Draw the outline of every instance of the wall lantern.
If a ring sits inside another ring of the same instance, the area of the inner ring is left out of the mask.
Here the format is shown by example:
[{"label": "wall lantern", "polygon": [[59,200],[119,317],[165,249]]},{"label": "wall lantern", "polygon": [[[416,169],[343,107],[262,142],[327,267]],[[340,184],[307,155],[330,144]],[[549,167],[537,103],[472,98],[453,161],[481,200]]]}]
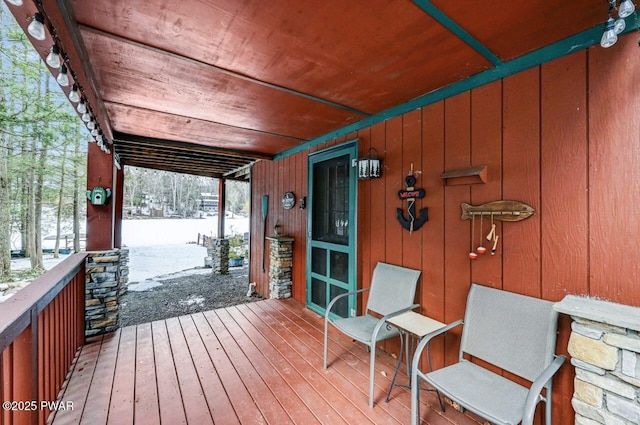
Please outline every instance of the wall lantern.
[{"label": "wall lantern", "polygon": [[362,179],[381,178],[381,160],[378,156],[377,152],[374,147],[369,148],[367,156],[362,158],[358,158],[358,178]]}]

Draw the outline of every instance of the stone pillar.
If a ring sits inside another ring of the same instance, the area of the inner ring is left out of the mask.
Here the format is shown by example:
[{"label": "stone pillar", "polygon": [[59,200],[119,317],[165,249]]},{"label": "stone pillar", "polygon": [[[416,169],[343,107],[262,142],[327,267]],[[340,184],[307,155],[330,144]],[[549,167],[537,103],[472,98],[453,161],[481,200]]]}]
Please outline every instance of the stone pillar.
[{"label": "stone pillar", "polygon": [[212,274],[228,274],[229,270],[229,239],[211,239],[211,247],[207,247],[207,256],[211,258]]},{"label": "stone pillar", "polygon": [[120,250],[116,249],[111,251],[90,252],[86,260],[85,295],[85,335],[90,336],[113,331],[118,328],[119,310],[119,301],[122,282],[120,274]]},{"label": "stone pillar", "polygon": [[269,273],[269,280],[270,298],[275,299],[287,298],[291,297],[292,277],[292,249],[294,239],[289,237],[266,237],[270,240]]},{"label": "stone pillar", "polygon": [[628,425],[640,423],[640,308],[633,307],[584,297],[568,296],[554,306],[557,311],[570,315],[573,320],[568,350],[572,358],[570,363],[575,367],[574,390],[572,404],[575,414],[575,425],[617,424]]},{"label": "stone pillar", "polygon": [[119,294],[120,296],[124,295],[127,291],[128,287],[129,265],[129,249],[126,247],[122,247],[120,250],[119,275],[119,288],[120,286]]}]

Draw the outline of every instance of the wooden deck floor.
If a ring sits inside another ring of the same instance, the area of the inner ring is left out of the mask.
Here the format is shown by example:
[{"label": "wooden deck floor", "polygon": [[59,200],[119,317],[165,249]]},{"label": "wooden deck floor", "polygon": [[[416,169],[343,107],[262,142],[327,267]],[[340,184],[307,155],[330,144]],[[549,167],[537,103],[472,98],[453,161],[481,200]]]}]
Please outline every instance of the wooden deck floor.
[{"label": "wooden deck floor", "polygon": [[[368,354],[363,347],[334,334],[330,354],[330,367],[325,371],[322,366],[322,320],[295,301],[266,300],[258,302],[124,328],[111,334],[91,339],[80,352],[69,380],[65,384],[63,400],[73,402],[73,410],[59,411],[54,418],[54,425],[73,424],[279,424],[405,424],[410,422],[410,394],[405,388],[395,388],[390,403],[384,401],[396,360],[380,352],[377,363],[375,408],[368,408]],[[422,415],[424,423],[436,425],[446,424],[477,425],[476,421],[449,408],[445,416],[439,413],[435,397],[429,392],[423,395]],[[405,382],[406,376],[398,378]]]}]

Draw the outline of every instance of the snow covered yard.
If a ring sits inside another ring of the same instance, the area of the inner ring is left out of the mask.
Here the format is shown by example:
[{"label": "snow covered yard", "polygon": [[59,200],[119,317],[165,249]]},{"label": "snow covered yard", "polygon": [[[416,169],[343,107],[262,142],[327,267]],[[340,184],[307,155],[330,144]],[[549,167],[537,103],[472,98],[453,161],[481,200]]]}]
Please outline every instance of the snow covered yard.
[{"label": "snow covered yard", "polygon": [[[206,248],[196,245],[198,233],[214,237],[217,233],[218,220],[216,216],[199,219],[137,219],[123,220],[122,231],[122,242],[130,249],[129,276],[129,283],[141,282],[154,277],[191,269],[203,267],[206,254]],[[249,230],[249,220],[246,216],[225,217],[225,233],[227,237],[237,234],[243,234]],[[0,302],[6,300],[29,283],[34,277],[30,276],[18,281],[0,283]],[[43,256],[45,269],[49,270],[69,256],[62,255],[56,260],[51,253]],[[11,259],[11,267],[13,271],[20,270],[26,270],[30,268],[30,259]],[[43,248],[52,248],[54,241],[47,240]]]}]

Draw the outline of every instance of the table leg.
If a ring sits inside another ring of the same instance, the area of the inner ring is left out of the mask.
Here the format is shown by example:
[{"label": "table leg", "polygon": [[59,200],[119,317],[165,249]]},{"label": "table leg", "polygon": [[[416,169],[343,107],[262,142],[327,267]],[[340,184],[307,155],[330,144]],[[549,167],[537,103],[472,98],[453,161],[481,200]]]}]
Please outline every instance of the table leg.
[{"label": "table leg", "polygon": [[[403,352],[405,352],[408,358],[409,348],[408,350],[409,337],[408,333],[402,331],[400,337],[401,347],[400,352],[398,357],[398,361],[394,373],[388,392],[386,399],[387,404],[390,399],[390,395],[393,388],[396,384],[396,380],[402,361]],[[408,365],[407,368],[408,371]]]}]

